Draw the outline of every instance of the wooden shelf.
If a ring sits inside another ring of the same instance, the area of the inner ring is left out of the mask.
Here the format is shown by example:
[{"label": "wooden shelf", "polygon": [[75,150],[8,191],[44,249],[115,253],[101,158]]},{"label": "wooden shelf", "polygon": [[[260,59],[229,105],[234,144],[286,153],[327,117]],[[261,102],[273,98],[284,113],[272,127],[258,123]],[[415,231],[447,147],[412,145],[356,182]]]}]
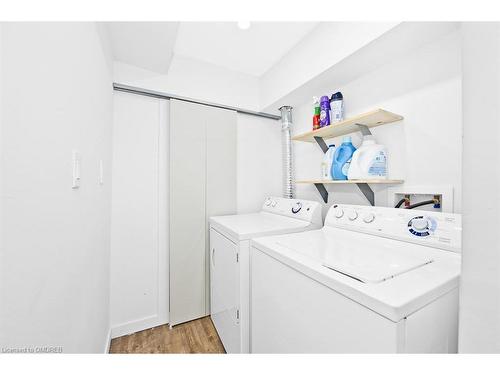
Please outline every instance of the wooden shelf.
[{"label": "wooden shelf", "polygon": [[350,118],[345,120],[322,128],[297,135],[291,138],[297,141],[312,142],[316,142],[315,136],[324,139],[328,139],[352,133],[360,130],[358,125],[363,125],[370,128],[398,121],[402,120],[403,116],[392,113],[382,109],[378,109]]},{"label": "wooden shelf", "polygon": [[404,183],[404,180],[380,179],[382,180],[326,180],[319,179],[315,180],[299,180],[294,182],[304,184],[362,184],[360,183],[369,184],[400,184]]},{"label": "wooden shelf", "polygon": [[404,180],[391,180],[387,179],[371,180],[332,180],[314,179],[312,180],[299,180],[294,182],[301,184],[314,184],[321,196],[324,202],[328,204],[328,196],[329,194],[324,185],[337,184],[355,184],[360,190],[370,203],[373,207],[375,204],[375,196],[373,191],[368,184],[400,184],[404,183]]},{"label": "wooden shelf", "polygon": [[[372,111],[359,115],[320,129],[294,136],[292,139],[297,141],[312,142],[316,142],[325,153],[328,151],[328,145],[323,140],[359,131],[364,135],[371,135],[369,128],[402,120],[404,117],[381,109],[377,109]],[[368,200],[372,206],[375,205],[375,195],[369,184],[403,184],[404,180],[391,180],[387,179],[369,180],[330,180],[314,179],[312,180],[299,180],[295,183],[304,184],[314,184],[326,204],[328,201],[328,192],[324,185],[339,184],[354,184],[358,187]]]}]

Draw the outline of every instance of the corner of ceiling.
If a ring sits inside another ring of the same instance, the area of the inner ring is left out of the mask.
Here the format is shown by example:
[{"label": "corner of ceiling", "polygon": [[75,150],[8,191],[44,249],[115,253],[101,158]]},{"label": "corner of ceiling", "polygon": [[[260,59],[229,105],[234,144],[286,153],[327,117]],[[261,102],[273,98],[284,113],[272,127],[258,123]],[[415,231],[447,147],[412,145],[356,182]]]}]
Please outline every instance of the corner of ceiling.
[{"label": "corner of ceiling", "polygon": [[180,22],[173,22],[168,25],[170,35],[171,35],[169,42],[169,55],[164,70],[160,73],[167,74],[168,74],[175,52],[175,46],[177,42],[177,38],[180,25]]}]

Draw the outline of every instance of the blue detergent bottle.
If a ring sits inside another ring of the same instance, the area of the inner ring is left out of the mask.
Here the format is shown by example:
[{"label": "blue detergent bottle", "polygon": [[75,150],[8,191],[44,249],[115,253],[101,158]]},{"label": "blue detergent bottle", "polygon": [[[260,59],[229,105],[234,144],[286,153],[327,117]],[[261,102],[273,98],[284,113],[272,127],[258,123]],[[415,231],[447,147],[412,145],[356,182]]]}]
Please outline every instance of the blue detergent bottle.
[{"label": "blue detergent bottle", "polygon": [[331,172],[333,179],[338,180],[347,180],[348,171],[353,154],[356,149],[352,143],[351,136],[343,137],[343,142],[336,150],[333,159],[332,167]]}]

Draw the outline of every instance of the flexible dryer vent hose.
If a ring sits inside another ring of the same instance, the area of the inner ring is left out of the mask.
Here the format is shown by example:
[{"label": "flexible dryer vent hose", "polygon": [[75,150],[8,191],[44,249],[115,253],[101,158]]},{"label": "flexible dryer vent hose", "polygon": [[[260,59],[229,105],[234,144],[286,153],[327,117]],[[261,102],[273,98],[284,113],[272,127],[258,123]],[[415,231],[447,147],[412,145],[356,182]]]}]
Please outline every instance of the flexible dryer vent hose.
[{"label": "flexible dryer vent hose", "polygon": [[280,108],[281,114],[282,143],[282,158],[283,172],[282,170],[283,178],[283,197],[288,198],[295,198],[295,191],[293,171],[292,148],[291,136],[292,118],[292,107],[288,106],[284,106]]}]

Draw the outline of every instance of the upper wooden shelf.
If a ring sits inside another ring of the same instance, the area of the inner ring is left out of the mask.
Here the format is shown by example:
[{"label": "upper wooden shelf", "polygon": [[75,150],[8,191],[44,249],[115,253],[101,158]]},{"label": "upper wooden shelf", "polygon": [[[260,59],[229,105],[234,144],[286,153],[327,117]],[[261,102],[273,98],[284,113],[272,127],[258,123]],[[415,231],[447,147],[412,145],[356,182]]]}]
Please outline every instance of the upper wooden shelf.
[{"label": "upper wooden shelf", "polygon": [[326,139],[337,137],[359,131],[359,127],[356,125],[364,125],[370,128],[402,120],[403,116],[392,113],[382,109],[377,109],[372,111],[344,120],[322,128],[297,135],[296,135],[291,139],[298,141],[315,142],[314,137],[320,137]]}]

